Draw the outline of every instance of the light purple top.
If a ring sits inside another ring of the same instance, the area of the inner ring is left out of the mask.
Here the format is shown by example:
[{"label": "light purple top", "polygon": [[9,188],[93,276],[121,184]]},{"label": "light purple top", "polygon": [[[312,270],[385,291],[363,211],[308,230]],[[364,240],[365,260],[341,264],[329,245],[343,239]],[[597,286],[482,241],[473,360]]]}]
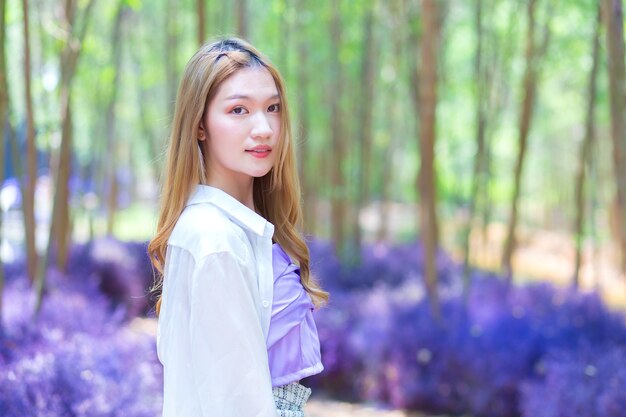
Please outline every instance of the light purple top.
[{"label": "light purple top", "polygon": [[321,372],[324,368],[321,362],[320,345],[317,330],[312,313],[314,306],[309,295],[301,284],[299,267],[293,263],[288,255],[278,243],[274,243],[272,249],[274,285],[273,290],[273,301],[270,325],[267,341],[270,373],[273,387],[284,385]]}]

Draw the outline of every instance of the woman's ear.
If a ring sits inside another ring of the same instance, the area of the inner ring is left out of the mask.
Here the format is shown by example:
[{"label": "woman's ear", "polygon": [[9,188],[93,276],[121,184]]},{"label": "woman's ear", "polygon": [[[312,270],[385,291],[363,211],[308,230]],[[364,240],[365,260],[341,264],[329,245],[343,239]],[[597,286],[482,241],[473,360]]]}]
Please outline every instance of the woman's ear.
[{"label": "woman's ear", "polygon": [[201,122],[199,127],[198,130],[198,141],[203,141],[205,140],[207,136],[203,125],[203,122]]}]

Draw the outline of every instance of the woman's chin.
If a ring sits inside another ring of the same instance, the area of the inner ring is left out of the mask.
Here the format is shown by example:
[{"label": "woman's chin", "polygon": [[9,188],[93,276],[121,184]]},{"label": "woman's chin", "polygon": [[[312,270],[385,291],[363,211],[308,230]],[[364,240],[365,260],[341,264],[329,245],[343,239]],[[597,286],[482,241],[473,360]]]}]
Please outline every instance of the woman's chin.
[{"label": "woman's chin", "polygon": [[260,169],[254,170],[251,174],[253,177],[258,178],[262,177],[266,175],[271,171],[271,166],[270,168],[264,169]]}]

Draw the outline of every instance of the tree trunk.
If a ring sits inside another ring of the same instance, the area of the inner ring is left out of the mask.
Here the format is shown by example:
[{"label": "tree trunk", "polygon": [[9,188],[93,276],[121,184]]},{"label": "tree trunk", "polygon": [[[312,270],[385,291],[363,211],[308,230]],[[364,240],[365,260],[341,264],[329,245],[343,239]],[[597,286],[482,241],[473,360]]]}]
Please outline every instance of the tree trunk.
[{"label": "tree trunk", "polygon": [[[296,98],[298,113],[299,129],[296,138],[298,157],[298,169],[302,193],[303,207],[304,229],[305,233],[314,235],[316,226],[316,212],[315,208],[316,198],[315,188],[312,186],[309,175],[309,163],[312,159],[309,155],[311,147],[309,146],[310,116],[308,92],[309,81],[308,76],[309,67],[308,60],[309,48],[308,50],[309,39],[306,35],[305,22],[299,22],[300,29],[298,39],[298,62],[297,71],[298,87],[296,90]],[[307,0],[299,0],[296,7],[299,12],[298,17],[302,16],[302,13],[308,8]]]},{"label": "tree trunk", "polygon": [[162,140],[157,138],[148,117],[146,106],[143,104],[150,102],[150,98],[148,93],[144,87],[143,88],[137,79],[137,87],[139,88],[138,97],[139,121],[142,134],[145,139],[143,143],[146,147],[147,152],[146,152],[150,159],[150,166],[153,179],[158,183],[161,170],[161,162],[159,159],[161,154]]},{"label": "tree trunk", "polygon": [[[0,150],[0,184],[4,182],[5,160],[5,136],[8,132],[4,129],[8,123],[8,87],[5,49],[6,35],[6,26],[5,22],[6,10],[6,0],[0,0],[0,137],[1,141]],[[4,273],[4,262],[0,251],[0,334],[2,333],[3,325],[3,298],[4,282],[5,278]],[[2,240],[3,212],[0,207],[0,248],[2,245]]]},{"label": "tree trunk", "polygon": [[124,20],[125,8],[124,3],[120,1],[116,16],[112,36],[112,50],[113,68],[115,73],[106,113],[106,133],[107,139],[106,154],[111,157],[107,165],[109,182],[108,193],[107,214],[106,233],[110,236],[113,234],[117,204],[119,186],[117,177],[119,154],[118,145],[116,139],[116,124],[117,118],[116,113],[117,93],[119,85],[121,72],[121,44],[122,28]]},{"label": "tree trunk", "polygon": [[[592,244],[592,265],[594,280],[594,288],[596,291],[600,291],[600,279],[601,275],[600,270],[600,259],[599,261],[600,246],[598,236],[598,214],[600,202],[598,187],[594,186],[590,186],[588,189],[590,195],[588,199],[589,225],[589,233]],[[598,184],[598,151],[592,153],[588,158],[589,178],[589,184]],[[596,143],[596,149],[598,147]]]},{"label": "tree trunk", "polygon": [[[134,82],[137,87],[137,104],[139,121],[139,125],[142,136],[145,140],[141,141],[145,147],[145,151],[149,158],[149,164],[153,180],[158,184],[160,173],[162,172],[160,159],[163,145],[163,135],[155,133],[155,129],[149,118],[148,106],[144,104],[154,102],[154,95],[150,93],[150,89],[145,87],[142,82],[140,68],[141,68],[143,59],[139,48],[130,48],[128,52],[132,61],[132,66],[136,68]],[[141,39],[142,35],[137,38]]]},{"label": "tree trunk", "polygon": [[343,201],[347,196],[342,166],[345,153],[345,143],[341,101],[344,83],[342,66],[340,62],[340,53],[342,37],[341,26],[340,5],[341,1],[337,1],[333,10],[331,25],[331,48],[332,52],[331,71],[332,84],[331,107],[331,134],[333,151],[331,157],[331,237],[340,256],[344,255],[345,245],[345,209]]},{"label": "tree trunk", "polygon": [[[410,84],[409,93],[416,114],[421,113],[420,92],[419,66],[420,46],[420,38],[421,34],[416,27],[415,22],[419,21],[419,14],[414,10],[418,8],[418,1],[411,1],[411,7],[407,8],[408,24],[408,38],[409,38],[407,55],[409,64],[409,78]],[[418,209],[415,218],[415,229],[419,238],[420,213]],[[416,130],[419,135],[419,128],[420,118],[416,117]]]},{"label": "tree trunk", "polygon": [[24,177],[23,196],[23,213],[26,249],[27,261],[27,272],[32,284],[34,281],[37,263],[37,257],[35,241],[35,235],[36,229],[34,209],[35,190],[37,175],[37,168],[33,106],[31,88],[31,62],[28,0],[22,0],[23,12],[24,59],[24,66],[23,70],[24,80],[26,112],[27,127],[26,142],[27,146],[26,159],[26,172]]},{"label": "tree trunk", "polygon": [[166,114],[171,115],[172,109],[175,103],[177,91],[177,56],[178,38],[177,13],[178,3],[174,0],[167,0],[165,22],[165,33],[166,35],[164,56],[165,62],[166,84],[167,90]]},{"label": "tree trunk", "polygon": [[374,22],[377,5],[377,1],[373,0],[371,5],[367,8],[364,23],[364,31],[363,52],[361,66],[361,79],[359,83],[362,87],[359,102],[359,119],[357,137],[360,143],[360,157],[356,164],[358,181],[357,196],[355,203],[355,214],[352,218],[353,237],[357,255],[362,242],[362,233],[359,220],[359,214],[364,205],[368,205],[370,198],[370,182],[373,124],[372,118],[376,80],[376,63],[377,47],[374,33]]},{"label": "tree trunk", "polygon": [[57,251],[57,266],[62,272],[65,268],[70,235],[68,230],[70,225],[69,200],[69,187],[72,141],[72,121],[71,104],[72,82],[91,13],[96,0],[89,0],[82,14],[82,24],[79,29],[75,23],[76,5],[75,0],[66,0],[64,11],[64,19],[62,23],[65,27],[68,37],[62,51],[60,60],[61,68],[60,98],[61,120],[61,145],[56,177],[56,182],[48,243],[45,255],[39,264],[39,269],[37,275],[37,291],[36,312],[40,310],[45,284],[45,276],[49,259],[55,246]]},{"label": "tree trunk", "polygon": [[[517,30],[520,10],[523,4],[519,2],[516,7],[512,7],[508,19],[507,32],[505,36],[501,37],[493,35],[487,38],[492,44],[492,53],[485,56],[490,58],[490,64],[484,67],[492,69],[486,72],[486,76],[492,86],[493,91],[486,118],[484,156],[482,161],[483,165],[479,170],[482,174],[478,190],[477,204],[475,210],[480,220],[481,231],[482,257],[484,263],[494,263],[491,259],[492,251],[489,246],[488,228],[491,221],[493,206],[491,202],[490,183],[492,175],[492,145],[493,137],[502,113],[506,106],[511,89],[510,82],[512,64],[515,47],[515,39],[513,35]],[[483,9],[491,10],[492,5]],[[489,28],[489,22],[484,25]]]},{"label": "tree trunk", "polygon": [[521,188],[521,182],[528,140],[534,107],[537,85],[539,61],[547,48],[549,37],[548,25],[546,24],[541,44],[537,45],[535,38],[536,20],[535,22],[536,0],[529,0],[527,8],[528,22],[526,57],[526,65],[523,83],[524,96],[521,109],[519,125],[519,146],[514,175],[514,189],[512,199],[505,243],[501,264],[502,270],[510,283],[512,279],[512,257],[516,244],[516,230],[518,218],[518,205]]},{"label": "tree trunk", "polygon": [[14,172],[16,178],[20,178],[24,175],[23,172],[22,159],[23,159],[21,150],[19,149],[19,145],[16,132],[12,125],[11,126],[10,119],[7,112],[7,122],[5,127],[8,131],[10,146],[11,156],[13,160],[13,164]]},{"label": "tree trunk", "polygon": [[476,2],[475,17],[475,31],[477,39],[477,46],[474,62],[476,129],[475,133],[476,151],[473,168],[471,188],[467,213],[467,222],[464,227],[463,234],[464,274],[464,295],[467,296],[471,285],[471,263],[472,254],[471,236],[478,213],[484,214],[486,210],[490,170],[490,164],[491,142],[489,137],[498,116],[498,105],[494,102],[497,98],[496,77],[498,66],[499,51],[495,45],[495,35],[488,36],[483,29],[490,26],[490,21],[485,22],[485,18],[493,15],[490,11],[494,5],[490,2],[479,0]]},{"label": "tree trunk", "polygon": [[[57,266],[61,271],[65,271],[71,236],[71,226],[69,200],[70,200],[69,183],[71,170],[73,141],[73,121],[71,106],[73,81],[82,43],[85,36],[89,17],[95,0],[90,0],[85,9],[82,19],[83,23],[79,34],[77,46],[72,45],[72,42],[68,42],[65,47],[61,62],[62,85],[61,90],[61,101],[62,139],[59,163],[59,173],[56,193],[60,196],[58,216],[54,218],[58,224],[56,240],[57,244]],[[66,16],[74,17],[77,2],[73,0],[67,0],[67,4],[72,6],[67,8],[68,12]],[[67,19],[70,24],[70,33],[73,33],[74,24],[73,19]],[[69,9],[74,9],[70,14]]]},{"label": "tree trunk", "polygon": [[616,220],[621,256],[620,269],[626,274],[626,125],[624,120],[626,84],[626,77],[624,45],[623,13],[622,0],[603,0],[605,17],[609,77],[609,90],[611,117],[611,136],[613,144],[614,168],[614,173],[616,177],[617,193],[616,197],[617,203]]},{"label": "tree trunk", "polygon": [[[56,227],[51,226],[56,244],[56,249],[57,253],[56,264],[61,271],[65,271],[66,257],[70,242],[70,233],[69,229],[70,221],[70,213],[69,200],[70,196],[69,187],[69,181],[71,173],[73,138],[73,116],[71,108],[72,96],[71,86],[67,84],[61,87],[62,133],[62,138],[58,162],[57,180],[56,185],[54,206],[58,207],[58,210],[53,210],[52,220]],[[55,247],[52,243],[49,247]]]},{"label": "tree trunk", "polygon": [[[411,22],[418,21],[419,17],[416,12],[410,12],[407,10],[409,24],[408,35],[409,40],[408,45],[409,75],[410,85],[410,89],[409,93],[416,113],[419,114],[421,111],[421,105],[420,101],[421,97],[420,90],[420,72],[419,67],[420,47],[420,34],[415,26],[417,26]],[[416,129],[419,131],[419,119],[418,117]],[[415,0],[412,4],[416,4]]]},{"label": "tree trunk", "polygon": [[438,49],[440,33],[438,6],[437,0],[421,0],[421,9],[423,29],[421,47],[421,71],[419,75],[420,97],[421,108],[419,113],[420,125],[419,129],[420,165],[417,184],[420,197],[419,204],[420,233],[424,251],[424,270],[423,274],[429,295],[432,311],[436,318],[440,313],[437,286],[437,267],[436,263],[437,247],[437,232],[436,193],[435,153],[436,126]]},{"label": "tree trunk", "polygon": [[595,140],[595,121],[594,112],[596,104],[597,78],[599,55],[599,46],[601,11],[600,6],[598,6],[598,16],[592,42],[592,68],[589,76],[588,93],[586,114],[585,133],[579,156],[579,163],[576,176],[575,193],[575,199],[576,213],[574,226],[575,244],[576,248],[575,265],[572,284],[575,288],[579,288],[579,273],[581,262],[581,255],[583,239],[583,221],[585,214],[585,189],[586,171],[593,160],[592,153]]},{"label": "tree trunk", "polygon": [[387,97],[390,97],[385,102],[390,101],[388,109],[392,110],[386,125],[389,133],[389,143],[382,158],[380,209],[379,217],[380,221],[375,240],[378,242],[388,242],[390,238],[390,234],[389,225],[391,217],[392,193],[392,186],[394,182],[394,157],[402,141],[403,134],[402,125],[402,119],[404,111],[395,100],[398,95],[398,87],[402,88],[399,83],[394,82]]},{"label": "tree trunk", "polygon": [[198,45],[203,45],[205,41],[206,37],[206,19],[205,0],[196,0],[196,9],[198,29]]},{"label": "tree trunk", "polygon": [[[281,36],[277,36],[278,51],[274,62],[278,67],[284,79],[288,79],[288,59],[290,48],[290,41],[294,32],[289,16],[293,1],[283,0],[278,0],[278,7],[280,11],[276,23],[278,26]],[[297,15],[302,15],[303,10],[296,7]],[[302,26],[299,26],[299,32],[301,33]]]},{"label": "tree trunk", "polygon": [[236,21],[237,35],[242,38],[248,39],[249,35],[248,30],[248,25],[247,4],[246,0],[235,0],[236,13]]},{"label": "tree trunk", "polygon": [[485,76],[485,65],[483,59],[483,26],[482,22],[483,18],[483,0],[477,0],[475,12],[475,24],[477,43],[474,72],[475,72],[476,112],[476,154],[474,160],[473,177],[466,224],[463,238],[464,250],[464,295],[467,297],[470,285],[470,239],[475,209],[482,177],[484,173],[481,170],[484,166],[483,160],[485,159],[485,135],[487,119],[486,116],[486,102],[488,95],[486,91],[488,79]]},{"label": "tree trunk", "polygon": [[[36,30],[34,33],[38,42],[34,49],[38,52],[37,57],[39,61],[37,77],[42,79],[46,76],[47,68],[40,64],[46,62],[46,52],[54,49],[54,44],[56,40],[45,30]],[[53,102],[53,97],[51,93],[47,91],[38,95],[38,103],[37,110],[39,114],[47,115],[54,114],[57,110],[56,106]],[[45,10],[47,6],[41,1],[31,1],[30,15],[33,19],[34,23],[36,28],[44,28],[46,19],[42,16],[46,14]],[[45,137],[44,142],[49,142],[48,138],[51,136],[50,132],[42,131],[38,137]]]},{"label": "tree trunk", "polygon": [[[393,159],[401,141],[402,123],[403,118],[401,105],[396,98],[400,95],[400,90],[404,88],[400,83],[394,80],[389,86],[385,94],[381,94],[383,102],[382,108],[389,108],[391,112],[390,116],[385,118],[390,139],[382,161],[380,209],[380,226],[376,234],[376,241],[380,242],[389,241],[389,224],[392,195],[393,174],[394,170]],[[402,71],[402,64],[401,59],[405,41],[405,33],[397,28],[404,26],[401,22],[405,19],[406,13],[400,2],[387,3],[391,22],[384,28],[391,33],[392,51],[390,63],[397,77]]]}]

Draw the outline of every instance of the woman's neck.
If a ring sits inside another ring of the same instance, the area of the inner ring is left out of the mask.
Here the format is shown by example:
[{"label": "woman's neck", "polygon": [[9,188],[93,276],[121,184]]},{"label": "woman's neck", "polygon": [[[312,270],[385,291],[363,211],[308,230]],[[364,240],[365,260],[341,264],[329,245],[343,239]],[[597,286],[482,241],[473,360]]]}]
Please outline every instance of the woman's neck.
[{"label": "woman's neck", "polygon": [[249,181],[235,181],[235,178],[226,180],[226,179],[217,177],[209,178],[207,185],[220,189],[230,195],[249,208],[254,211],[256,211],[254,206],[253,195],[253,178],[250,178]]}]

